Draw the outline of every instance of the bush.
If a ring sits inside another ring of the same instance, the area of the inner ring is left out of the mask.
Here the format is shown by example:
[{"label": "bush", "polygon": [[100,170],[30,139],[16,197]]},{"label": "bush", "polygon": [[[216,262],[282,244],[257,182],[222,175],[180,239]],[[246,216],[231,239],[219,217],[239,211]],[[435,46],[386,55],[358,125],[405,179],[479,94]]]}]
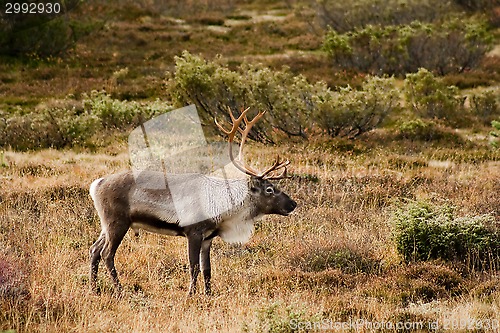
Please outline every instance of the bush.
[{"label": "bush", "polygon": [[5,117],[5,121],[0,124],[0,146],[8,147],[18,150],[27,150],[53,147],[60,148],[70,146],[80,146],[88,144],[88,139],[98,131],[99,127],[99,119],[94,115],[86,113],[80,113],[75,109],[63,109],[55,108],[53,109],[47,109],[42,112],[37,112],[22,114],[19,113]]},{"label": "bush", "polygon": [[393,79],[368,77],[360,91],[347,87],[338,92],[332,92],[322,81],[312,85],[301,75],[295,75],[286,69],[274,71],[260,65],[242,64],[234,71],[217,62],[209,62],[185,52],[181,57],[176,57],[176,69],[174,77],[169,81],[168,92],[178,106],[195,103],[201,112],[200,116],[207,127],[215,130],[214,118],[229,120],[226,105],[238,113],[242,108],[250,106],[254,110],[266,110],[268,113],[262,122],[257,123],[250,134],[250,138],[261,141],[275,141],[284,136],[295,136],[304,138],[318,126],[332,136],[343,135],[356,136],[377,126],[385,116],[395,108],[395,94],[393,88]]},{"label": "bush", "polygon": [[352,138],[375,128],[384,120],[387,115],[395,111],[398,106],[398,94],[394,85],[394,79],[390,78],[369,77],[363,82],[361,90],[355,90],[349,86],[346,88],[341,88],[339,92],[329,92],[318,96],[319,101],[314,116],[320,128],[327,131],[330,136],[344,136]]},{"label": "bush", "polygon": [[492,145],[495,147],[497,147],[499,146],[498,139],[496,138],[500,137],[500,121],[492,121],[492,123],[491,124],[494,129],[494,131],[490,132],[490,135],[494,137],[496,139],[492,141]]},{"label": "bush", "polygon": [[424,117],[454,120],[458,116],[462,116],[464,111],[464,99],[458,96],[458,89],[454,86],[447,86],[439,79],[435,77],[432,73],[425,69],[421,68],[417,73],[407,74],[405,80],[405,96],[407,104],[419,115]]},{"label": "bush", "polygon": [[[0,13],[0,29],[2,33],[0,36],[0,54],[15,56],[23,55],[44,57],[55,56],[60,56],[74,45],[81,36],[90,32],[93,28],[93,24],[85,23],[72,19],[68,18],[68,12],[76,7],[81,2],[78,0],[67,0],[58,2],[61,6],[61,12],[58,14],[7,14],[4,9]],[[11,3],[21,4],[27,2],[19,1],[12,1]],[[42,3],[53,5],[54,4],[44,0]]]},{"label": "bush", "polygon": [[375,26],[371,25],[345,33],[330,29],[325,35],[323,47],[333,61],[334,65],[344,69],[354,69],[373,74],[402,74],[414,72],[423,67],[443,75],[450,73],[460,73],[467,69],[477,66],[484,55],[491,47],[493,39],[492,35],[483,23],[474,19],[453,19],[442,23],[423,23],[415,21],[408,25]]},{"label": "bush", "polygon": [[423,141],[431,141],[440,140],[446,138],[447,136],[445,132],[439,129],[435,122],[429,120],[419,119],[415,119],[402,122],[399,126],[398,131],[398,136],[405,139]]},{"label": "bush", "polygon": [[469,217],[454,217],[454,209],[449,206],[435,206],[427,202],[411,202],[396,211],[393,216],[394,232],[394,238],[398,252],[402,255],[406,262],[438,259],[461,262],[465,262],[467,267],[471,269],[498,268],[500,256],[500,232],[493,216],[489,214]]},{"label": "bush", "polygon": [[145,118],[149,118],[149,115],[143,113],[141,109],[137,107],[137,103],[117,100],[110,97],[110,95],[102,92],[92,91],[89,96],[87,93],[83,95],[83,107],[88,113],[96,116],[100,121],[102,126],[107,129],[128,129],[138,125],[141,123],[141,117]]},{"label": "bush", "polygon": [[98,146],[105,137],[117,130],[129,130],[156,115],[168,111],[170,107],[160,102],[141,103],[121,101],[113,99],[107,94],[103,92],[92,91],[89,96],[84,94],[84,100],[80,103],[68,99],[55,105],[42,105],[32,112],[24,112],[20,110],[12,114],[0,114],[0,147],[9,147],[16,150],[26,150],[48,148],[60,148],[77,146],[90,147]]},{"label": "bush", "polygon": [[480,11],[485,12],[491,10],[496,6],[498,6],[498,0],[454,0],[454,2],[465,8],[469,10],[476,11]]},{"label": "bush", "polygon": [[434,1],[410,0],[399,0],[377,1],[369,0],[331,1],[323,0],[321,1],[314,1],[319,22],[324,27],[330,27],[339,32],[345,32],[365,27],[369,25],[378,25],[382,26],[391,25],[403,25],[408,24],[414,21],[431,22],[438,20],[452,12],[458,10],[457,6],[452,5],[449,1],[444,0]]},{"label": "bush", "polygon": [[477,116],[489,123],[491,122],[491,118],[495,117],[500,115],[500,109],[498,101],[498,95],[492,90],[488,90],[481,93],[475,94],[470,95],[470,108],[472,113]]},{"label": "bush", "polygon": [[229,121],[226,105],[238,114],[241,109],[251,106],[253,113],[260,110],[269,111],[264,120],[254,126],[249,137],[255,140],[264,141],[273,141],[277,139],[276,130],[285,135],[306,137],[305,128],[309,127],[310,115],[314,107],[313,100],[316,91],[326,89],[324,84],[310,85],[302,75],[296,76],[287,70],[279,71],[273,71],[268,68],[258,65],[242,64],[235,72],[217,62],[206,61],[185,51],[181,57],[176,57],[176,65],[175,76],[169,83],[169,93],[178,106],[195,103],[201,112],[200,116],[207,127],[215,130],[214,119],[225,120]]}]

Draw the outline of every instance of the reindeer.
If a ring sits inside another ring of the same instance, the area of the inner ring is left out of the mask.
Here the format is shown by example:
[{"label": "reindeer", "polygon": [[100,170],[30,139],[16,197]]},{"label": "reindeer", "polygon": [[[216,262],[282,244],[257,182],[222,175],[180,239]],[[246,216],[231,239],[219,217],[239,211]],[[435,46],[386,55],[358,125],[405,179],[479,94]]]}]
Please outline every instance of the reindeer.
[{"label": "reindeer", "polygon": [[[220,130],[228,136],[230,160],[237,169],[250,177],[235,179],[225,179],[199,174],[169,174],[169,183],[166,189],[152,189],[139,184],[132,171],[115,174],[95,180],[90,187],[90,193],[99,216],[102,230],[98,239],[90,248],[90,284],[93,291],[98,292],[97,277],[99,263],[102,258],[111,277],[115,291],[119,293],[122,289],[114,263],[115,254],[129,228],[135,230],[140,229],[159,234],[187,237],[188,255],[190,267],[190,278],[189,295],[195,295],[197,278],[201,269],[204,278],[205,294],[211,295],[211,277],[210,250],[213,239],[217,236],[230,243],[246,243],[253,232],[255,221],[267,214],[289,215],[298,205],[288,195],[278,190],[270,181],[285,178],[289,161],[281,161],[278,155],[275,163],[261,172],[244,164],[242,158],[243,145],[252,127],[266,112],[260,112],[250,122],[246,114],[248,109],[242,111],[237,119],[229,108],[229,113],[232,123],[232,128],[228,130],[215,121]],[[186,194],[186,206],[193,209],[195,218],[190,221],[181,221],[175,207],[170,188],[175,185],[185,186],[186,192],[194,192],[201,193],[203,205],[192,195]],[[141,184],[156,184],[164,179],[165,175],[161,172],[143,171],[141,178]],[[205,210],[211,210],[210,203],[219,200],[225,200],[231,203],[230,208],[213,216],[206,214]],[[232,145],[237,132],[241,133],[239,155],[237,159],[233,156]],[[192,179],[198,179],[205,189],[190,188]],[[230,192],[220,196],[216,195],[228,187]]]}]

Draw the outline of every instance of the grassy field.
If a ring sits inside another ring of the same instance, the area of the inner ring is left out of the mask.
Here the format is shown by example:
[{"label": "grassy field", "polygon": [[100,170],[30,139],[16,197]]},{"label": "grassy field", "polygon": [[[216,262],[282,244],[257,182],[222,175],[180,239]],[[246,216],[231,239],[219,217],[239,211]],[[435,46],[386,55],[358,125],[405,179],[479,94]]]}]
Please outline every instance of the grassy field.
[{"label": "grassy field", "polygon": [[[500,163],[487,160],[473,163],[431,160],[432,150],[424,152],[417,158],[375,147],[357,157],[341,151],[324,154],[324,144],[267,149],[259,147],[260,161],[270,161],[276,151],[286,150],[293,166],[294,179],[285,181],[280,185],[300,204],[296,212],[288,218],[270,217],[261,222],[250,243],[242,247],[229,246],[218,239],[214,244],[213,255],[214,296],[187,297],[188,275],[185,240],[142,233],[137,240],[129,232],[115,258],[126,291],[121,298],[113,297],[110,280],[102,269],[99,282],[104,292],[99,296],[90,293],[87,282],[88,248],[99,234],[97,218],[87,192],[88,185],[95,178],[127,167],[127,156],[49,151],[26,153],[7,152],[5,158],[10,164],[2,168],[2,185],[0,269],[5,293],[2,300],[2,329],[13,328],[19,331],[132,331],[136,332],[167,331],[283,332],[293,331],[290,320],[318,322],[324,319],[340,322],[362,319],[371,322],[446,324],[448,320],[467,320],[467,325],[474,321],[500,320],[497,271],[467,272],[455,264],[439,261],[403,264],[392,241],[391,215],[399,200],[408,199],[450,203],[456,206],[460,215],[492,213],[498,218],[498,200]],[[368,325],[358,331],[372,331]]]},{"label": "grassy field", "polygon": [[[233,246],[216,239],[212,248],[213,296],[187,296],[189,274],[186,239],[143,233],[137,238],[128,233],[117,253],[116,264],[125,291],[119,298],[113,294],[112,284],[102,264],[99,275],[100,295],[90,293],[88,280],[89,262],[88,249],[100,234],[99,222],[87,189],[94,179],[129,168],[125,133],[111,132],[101,146],[18,151],[5,147],[0,149],[0,332],[292,332],[303,331],[498,332],[500,328],[500,281],[497,266],[477,270],[460,260],[404,261],[394,242],[394,213],[410,202],[424,202],[455,207],[454,214],[460,218],[488,214],[500,222],[500,151],[489,144],[490,125],[478,118],[462,127],[439,123],[445,138],[430,140],[401,137],[396,128],[398,119],[391,119],[385,125],[354,140],[321,136],[274,145],[249,144],[249,160],[256,165],[268,165],[278,153],[291,161],[291,178],[278,183],[299,205],[290,217],[269,216],[259,223],[248,245]],[[69,98],[79,99],[83,94],[104,88],[115,99],[151,103],[158,98],[164,102],[164,81],[174,69],[174,57],[184,50],[212,59],[219,53],[233,67],[244,61],[259,62],[272,68],[291,66],[291,72],[304,74],[310,81],[324,80],[332,87],[348,82],[357,87],[364,74],[335,70],[321,51],[321,33],[310,19],[314,12],[294,1],[208,1],[198,12],[192,2],[166,8],[135,6],[124,0],[119,8],[104,1],[91,1],[78,10],[96,19],[94,31],[80,40],[66,57],[44,61],[6,58],[0,65],[0,111],[21,113]],[[469,91],[499,88],[498,55],[492,55],[476,71],[444,78],[450,82],[481,81]],[[157,16],[154,10],[161,10],[166,14]]]}]

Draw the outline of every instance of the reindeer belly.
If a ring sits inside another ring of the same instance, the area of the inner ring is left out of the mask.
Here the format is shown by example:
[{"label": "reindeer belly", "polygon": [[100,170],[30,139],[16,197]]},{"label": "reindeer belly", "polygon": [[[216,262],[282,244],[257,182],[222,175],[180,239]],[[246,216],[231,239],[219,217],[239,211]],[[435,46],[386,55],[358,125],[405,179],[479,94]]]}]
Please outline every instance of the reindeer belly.
[{"label": "reindeer belly", "polygon": [[155,201],[143,195],[140,198],[144,200],[136,200],[131,207],[130,218],[132,223],[131,228],[135,230],[138,229],[142,229],[150,232],[168,235],[184,235],[182,227],[179,226],[179,220],[172,203],[164,199]]},{"label": "reindeer belly", "polygon": [[131,227],[134,231],[138,229],[142,229],[151,232],[165,235],[178,236],[184,236],[183,229],[176,223],[170,223],[154,216],[142,214],[132,214],[131,217],[132,222]]}]

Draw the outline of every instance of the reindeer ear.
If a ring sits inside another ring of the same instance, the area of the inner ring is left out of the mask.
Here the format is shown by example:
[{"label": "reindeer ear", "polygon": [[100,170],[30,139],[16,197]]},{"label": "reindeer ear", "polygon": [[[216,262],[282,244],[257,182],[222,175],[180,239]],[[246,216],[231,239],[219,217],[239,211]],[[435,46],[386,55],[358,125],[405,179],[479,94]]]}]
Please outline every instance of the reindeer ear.
[{"label": "reindeer ear", "polygon": [[250,184],[250,191],[253,193],[257,193],[261,190],[262,184],[262,180],[259,178],[255,177],[251,177]]}]

